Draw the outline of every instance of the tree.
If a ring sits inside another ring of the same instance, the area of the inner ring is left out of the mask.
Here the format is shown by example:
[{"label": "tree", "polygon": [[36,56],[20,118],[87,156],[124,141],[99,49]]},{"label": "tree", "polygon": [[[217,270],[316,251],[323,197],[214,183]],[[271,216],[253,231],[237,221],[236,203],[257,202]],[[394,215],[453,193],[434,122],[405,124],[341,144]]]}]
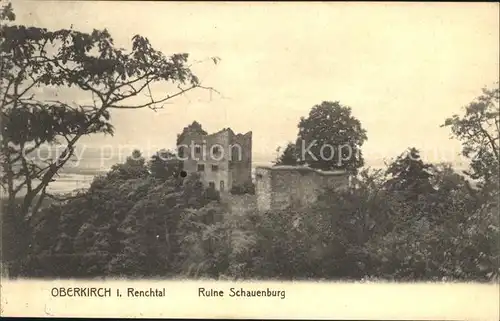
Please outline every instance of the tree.
[{"label": "tree", "polygon": [[[443,212],[440,216],[446,219],[431,224],[424,218],[413,220],[400,221],[397,228],[392,229],[389,233],[372,238],[365,246],[365,251],[373,268],[366,273],[381,278],[385,278],[412,281],[420,279],[433,280],[446,280],[489,281],[498,280],[500,270],[498,264],[500,253],[499,239],[500,233],[498,222],[498,203],[484,204],[473,209],[463,199],[463,195],[451,192],[444,201],[433,208],[427,210],[435,216],[435,212]],[[399,216],[415,217],[420,209],[416,207],[412,208],[401,204],[397,209]]]},{"label": "tree", "polygon": [[462,154],[471,159],[471,171],[466,173],[472,178],[478,180],[484,185],[493,185],[498,187],[498,178],[500,159],[499,139],[500,133],[500,110],[499,106],[500,92],[500,88],[497,83],[493,89],[484,88],[483,93],[472,102],[465,107],[465,115],[461,116],[455,114],[446,120],[442,127],[451,127],[452,135],[462,142],[463,146]]},{"label": "tree", "polygon": [[430,171],[433,165],[426,164],[422,161],[418,150],[414,148],[410,148],[395,159],[388,167],[385,174],[391,176],[386,182],[386,188],[392,192],[399,192],[404,193],[407,198],[416,200],[419,195],[428,193],[434,191],[431,182],[432,175]]},{"label": "tree", "polygon": [[183,131],[179,134],[177,136],[177,145],[181,144],[184,139],[185,135],[188,133],[197,133],[201,135],[206,135],[207,133],[204,129],[203,131],[202,125],[196,121],[193,121],[191,124],[183,128]]},{"label": "tree", "polygon": [[111,171],[106,175],[110,178],[130,179],[143,178],[149,175],[148,169],[146,166],[144,158],[139,150],[134,150],[131,156],[128,156],[126,160],[123,164],[116,164],[112,166]]},{"label": "tree", "polygon": [[296,143],[296,147],[299,152],[299,156],[300,162],[308,165],[313,168],[324,170],[344,169],[354,173],[365,163],[360,148],[367,139],[366,131],[362,127],[360,121],[353,116],[350,107],[344,106],[337,102],[324,101],[320,104],[313,107],[307,118],[302,117],[298,125],[299,129],[298,137]]},{"label": "tree", "polygon": [[0,21],[14,21],[16,17],[11,3],[9,2],[0,9]]},{"label": "tree", "polygon": [[[132,38],[132,50],[115,48],[113,39],[107,30],[93,30],[90,34],[68,29],[52,31],[42,28],[17,25],[5,25],[1,30],[1,82],[2,142],[0,147],[2,156],[2,185],[7,192],[9,212],[18,211],[23,217],[30,211],[35,214],[43,200],[48,195],[47,188],[59,171],[74,154],[75,146],[82,136],[99,133],[113,134],[113,127],[110,122],[111,109],[162,108],[165,102],[196,88],[203,88],[187,64],[188,54],[174,54],[168,57],[153,48],[147,38],[137,35]],[[90,96],[92,103],[73,103],[43,99],[35,89],[49,87],[66,88],[73,87]],[[178,85],[176,91],[157,98],[153,97],[151,90],[153,84],[171,82]],[[54,146],[63,143],[61,153],[55,157],[41,161],[36,159],[40,149],[48,145]],[[19,207],[16,203],[16,198],[22,190],[26,192]],[[147,93],[147,99],[141,102],[136,99],[142,93]],[[5,7],[1,16],[14,18]]]},{"label": "tree", "polygon": [[452,135],[462,142],[462,154],[471,160],[470,171],[465,172],[470,178],[478,180],[479,193],[476,193],[477,189],[468,188],[469,192],[475,199],[479,206],[467,219],[462,228],[465,232],[459,244],[463,247],[462,252],[474,258],[473,264],[490,279],[499,278],[500,272],[498,265],[500,254],[500,249],[498,241],[500,231],[498,214],[499,202],[499,190],[500,152],[499,148],[500,130],[500,86],[497,82],[492,89],[483,88],[483,93],[466,107],[464,116],[454,115],[446,120],[442,127],[451,127]]},{"label": "tree", "polygon": [[[2,124],[0,150],[2,169],[1,184],[8,196],[3,212],[7,213],[3,218],[10,216],[18,235],[13,237],[15,241],[29,239],[28,222],[37,213],[45,198],[51,195],[46,191],[49,184],[55,180],[60,170],[74,155],[75,147],[81,137],[94,134],[114,134],[111,122],[111,109],[134,109],[149,108],[155,110],[162,107],[165,102],[196,88],[211,89],[202,86],[187,64],[188,54],[183,53],[167,56],[152,47],[148,39],[139,35],[133,36],[131,49],[127,50],[115,47],[113,39],[107,30],[94,30],[88,33],[67,29],[53,31],[42,28],[12,24],[15,17],[10,4],[1,9],[2,26],[0,33],[1,76],[0,95]],[[72,103],[68,101],[46,99],[41,94],[48,88],[72,88],[87,96],[89,102]],[[178,88],[162,97],[154,97],[151,88],[153,84],[176,84]],[[55,156],[44,159],[37,157],[45,147],[61,147],[62,151]],[[137,99],[142,92],[146,94],[146,100]],[[12,257],[18,257],[22,254],[13,254]]]},{"label": "tree", "polygon": [[178,177],[181,171],[183,166],[183,162],[177,159],[175,153],[171,151],[167,150],[160,150],[152,156],[148,164],[149,169],[152,175],[157,178],[164,180],[175,177]]},{"label": "tree", "polygon": [[[298,158],[296,145],[290,142],[289,142],[281,155],[277,157],[277,158],[274,163],[276,166],[281,165],[287,165],[294,166],[298,164]],[[280,148],[279,147],[277,150],[278,154],[280,150]]]},{"label": "tree", "polygon": [[[145,169],[144,159],[136,152],[124,164],[120,164],[105,175],[96,177],[88,190],[84,191],[77,197],[59,202],[54,202],[42,209],[32,222],[33,243],[20,269],[12,269],[10,275],[72,277],[119,276],[146,276],[151,277],[166,276],[179,271],[183,254],[183,244],[189,243],[190,231],[185,225],[192,226],[196,224],[189,215],[190,211],[201,210],[207,212],[202,223],[212,226],[214,213],[222,213],[227,210],[207,194],[197,174],[193,174],[185,179],[184,184],[180,184],[172,177],[163,181],[151,176],[117,175],[117,167],[135,171]],[[194,239],[195,244],[202,239]],[[202,209],[212,203],[206,210]]]}]

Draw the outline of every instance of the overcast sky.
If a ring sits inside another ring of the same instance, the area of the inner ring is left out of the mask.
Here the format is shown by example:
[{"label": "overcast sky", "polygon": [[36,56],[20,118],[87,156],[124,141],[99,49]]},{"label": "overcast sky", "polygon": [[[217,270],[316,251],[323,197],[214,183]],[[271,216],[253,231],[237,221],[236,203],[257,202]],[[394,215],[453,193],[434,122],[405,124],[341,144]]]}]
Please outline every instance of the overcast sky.
[{"label": "overcast sky", "polygon": [[[460,112],[461,108],[481,93],[481,88],[499,80],[499,5],[495,3],[292,3],[226,3],[114,2],[25,1],[17,0],[13,3],[18,23],[36,25],[53,29],[73,27],[82,31],[107,28],[118,46],[129,48],[132,35],[139,34],[148,37],[153,46],[167,54],[187,51],[193,60],[202,60],[194,68],[205,85],[214,87],[223,95],[211,94],[201,90],[175,100],[163,110],[156,113],[150,110],[120,111],[113,114],[116,133],[114,137],[93,136],[83,142],[94,146],[127,144],[145,149],[174,146],[177,133],[194,120],[200,121],[209,133],[228,126],[237,132],[253,131],[254,161],[273,160],[276,147],[296,138],[299,117],[306,116],[312,106],[326,100],[336,101],[352,107],[353,113],[367,130],[368,140],[362,148],[369,164],[383,157],[394,157],[410,145],[422,149],[424,157],[432,161],[446,160],[459,151],[459,143],[449,139],[449,130],[438,127],[447,117]],[[221,63],[215,66],[205,59],[214,56],[221,57]]]}]

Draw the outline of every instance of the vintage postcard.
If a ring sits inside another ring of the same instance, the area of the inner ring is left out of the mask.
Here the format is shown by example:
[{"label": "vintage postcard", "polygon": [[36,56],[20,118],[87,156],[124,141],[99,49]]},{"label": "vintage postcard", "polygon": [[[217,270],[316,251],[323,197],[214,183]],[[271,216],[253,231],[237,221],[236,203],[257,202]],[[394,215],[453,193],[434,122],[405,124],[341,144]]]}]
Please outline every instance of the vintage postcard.
[{"label": "vintage postcard", "polygon": [[1,193],[1,316],[143,317],[336,319],[499,320],[500,233],[499,222],[499,3],[287,2],[52,1],[2,0],[0,7]]}]

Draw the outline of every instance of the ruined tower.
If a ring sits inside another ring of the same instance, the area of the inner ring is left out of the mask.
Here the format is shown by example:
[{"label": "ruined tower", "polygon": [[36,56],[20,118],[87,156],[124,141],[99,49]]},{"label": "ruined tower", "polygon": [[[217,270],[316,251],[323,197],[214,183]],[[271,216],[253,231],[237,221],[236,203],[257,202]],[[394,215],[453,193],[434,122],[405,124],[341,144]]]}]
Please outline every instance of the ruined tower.
[{"label": "ruined tower", "polygon": [[183,163],[183,169],[189,173],[195,172],[199,173],[201,180],[206,187],[212,186],[217,190],[221,192],[228,192],[235,186],[241,186],[247,183],[251,182],[252,150],[252,131],[242,134],[235,134],[231,128],[225,128],[218,132],[212,134],[204,135],[197,133],[186,133],[184,137],[177,147],[179,156]]}]

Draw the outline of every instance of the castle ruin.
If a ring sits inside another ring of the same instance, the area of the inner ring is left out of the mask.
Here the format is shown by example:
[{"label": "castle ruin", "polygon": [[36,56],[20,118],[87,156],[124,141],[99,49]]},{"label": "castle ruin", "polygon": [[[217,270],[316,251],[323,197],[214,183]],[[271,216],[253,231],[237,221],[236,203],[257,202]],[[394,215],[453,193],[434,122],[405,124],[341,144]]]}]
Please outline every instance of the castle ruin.
[{"label": "castle ruin", "polygon": [[206,136],[196,132],[186,133],[182,141],[178,145],[178,154],[183,163],[183,169],[189,173],[196,172],[200,174],[200,179],[206,187],[212,187],[222,193],[228,192],[235,186],[240,186],[252,182],[252,174],[251,170],[252,158],[252,131],[242,134],[235,134],[231,128],[225,128],[218,132]]}]

